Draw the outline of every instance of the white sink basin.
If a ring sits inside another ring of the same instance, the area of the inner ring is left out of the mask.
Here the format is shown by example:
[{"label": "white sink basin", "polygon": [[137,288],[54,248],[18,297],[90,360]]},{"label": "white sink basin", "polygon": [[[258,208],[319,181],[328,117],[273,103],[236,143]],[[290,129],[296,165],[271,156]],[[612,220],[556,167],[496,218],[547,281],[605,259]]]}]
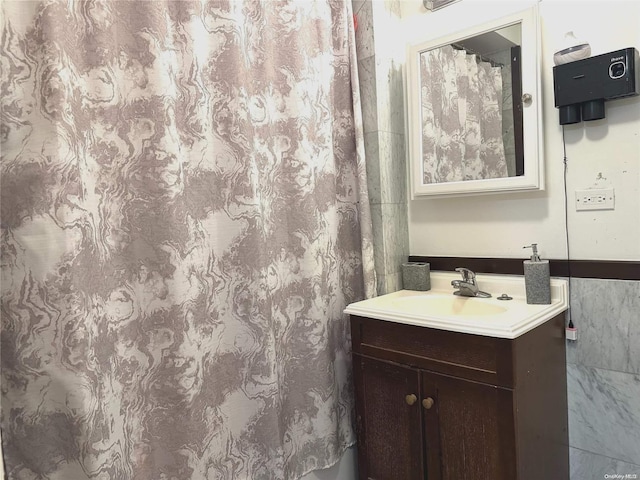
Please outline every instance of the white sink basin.
[{"label": "white sink basin", "polygon": [[[426,292],[403,290],[351,304],[345,309],[345,313],[394,322],[480,335],[505,338],[516,338],[568,309],[567,288],[567,280],[551,279],[551,305],[530,305],[526,303],[524,280],[524,276],[476,274],[476,279],[480,290],[490,293],[492,298],[462,297],[453,295],[454,290],[450,281],[461,278],[457,272],[431,272],[431,290]],[[496,298],[503,294],[513,297],[512,300],[500,300]]]},{"label": "white sink basin", "polygon": [[503,314],[509,310],[506,306],[490,303],[487,299],[456,296],[450,294],[447,296],[435,294],[433,295],[421,295],[401,297],[393,300],[393,307],[403,312],[420,314],[425,313],[437,316],[474,316],[497,315]]}]

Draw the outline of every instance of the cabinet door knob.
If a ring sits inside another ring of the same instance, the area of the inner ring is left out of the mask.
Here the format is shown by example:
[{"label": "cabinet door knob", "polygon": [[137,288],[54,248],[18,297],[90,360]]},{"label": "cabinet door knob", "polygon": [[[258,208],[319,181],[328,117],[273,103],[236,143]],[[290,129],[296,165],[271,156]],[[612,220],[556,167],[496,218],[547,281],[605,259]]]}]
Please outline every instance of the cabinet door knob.
[{"label": "cabinet door knob", "polygon": [[414,394],[408,394],[410,395],[406,395],[405,399],[407,404],[409,405],[413,405],[415,404],[417,400],[417,396]]},{"label": "cabinet door knob", "polygon": [[425,409],[431,409],[434,404],[434,400],[430,397],[428,397],[422,400],[422,404]]}]

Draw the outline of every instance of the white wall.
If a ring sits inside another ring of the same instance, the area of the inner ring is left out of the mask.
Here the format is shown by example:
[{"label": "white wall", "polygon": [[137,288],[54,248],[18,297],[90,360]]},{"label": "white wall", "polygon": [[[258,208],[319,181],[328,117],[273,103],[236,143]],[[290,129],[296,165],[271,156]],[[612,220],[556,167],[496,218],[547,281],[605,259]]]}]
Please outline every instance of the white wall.
[{"label": "white wall", "polygon": [[[540,192],[490,195],[459,198],[409,200],[409,220],[410,252],[415,255],[497,257],[525,257],[522,246],[537,242],[543,256],[549,258],[566,258],[563,174],[562,132],[553,98],[552,58],[566,32],[571,30],[591,44],[592,56],[627,47],[640,48],[640,1],[578,1],[544,0],[539,3],[542,22],[542,73],[546,190]],[[606,119],[565,126],[568,161],[569,226],[571,259],[640,260],[640,97],[606,102]],[[615,187],[615,211],[575,212],[575,190],[597,186]],[[403,0],[403,32],[408,41],[416,38],[424,28],[426,16],[439,14],[445,10],[428,13],[423,9],[421,0]],[[485,11],[509,13],[518,2],[490,2],[478,0],[463,0],[445,9],[461,8],[466,20],[478,18],[477,10],[479,6],[487,7]],[[459,30],[458,23],[450,25],[451,30]]]}]

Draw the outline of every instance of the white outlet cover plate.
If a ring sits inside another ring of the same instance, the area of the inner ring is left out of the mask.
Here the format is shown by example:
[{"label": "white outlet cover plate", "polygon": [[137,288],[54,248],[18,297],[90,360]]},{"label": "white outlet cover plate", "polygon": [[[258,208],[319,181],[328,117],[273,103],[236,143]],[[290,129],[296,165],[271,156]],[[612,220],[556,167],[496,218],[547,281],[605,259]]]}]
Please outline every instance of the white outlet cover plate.
[{"label": "white outlet cover plate", "polygon": [[591,211],[596,210],[611,210],[615,209],[615,197],[613,188],[606,189],[595,189],[575,190],[575,205],[576,211],[582,211],[587,210]]}]

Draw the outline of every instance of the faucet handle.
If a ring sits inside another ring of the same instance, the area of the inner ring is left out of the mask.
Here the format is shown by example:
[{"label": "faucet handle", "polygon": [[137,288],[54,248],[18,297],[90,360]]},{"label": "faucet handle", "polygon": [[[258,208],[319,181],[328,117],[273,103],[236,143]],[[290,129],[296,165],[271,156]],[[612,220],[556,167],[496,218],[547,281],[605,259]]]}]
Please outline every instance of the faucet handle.
[{"label": "faucet handle", "polygon": [[463,267],[459,267],[454,269],[456,270],[454,271],[461,273],[462,277],[463,277],[463,281],[468,282],[474,282],[475,278],[475,273],[469,269]]}]

